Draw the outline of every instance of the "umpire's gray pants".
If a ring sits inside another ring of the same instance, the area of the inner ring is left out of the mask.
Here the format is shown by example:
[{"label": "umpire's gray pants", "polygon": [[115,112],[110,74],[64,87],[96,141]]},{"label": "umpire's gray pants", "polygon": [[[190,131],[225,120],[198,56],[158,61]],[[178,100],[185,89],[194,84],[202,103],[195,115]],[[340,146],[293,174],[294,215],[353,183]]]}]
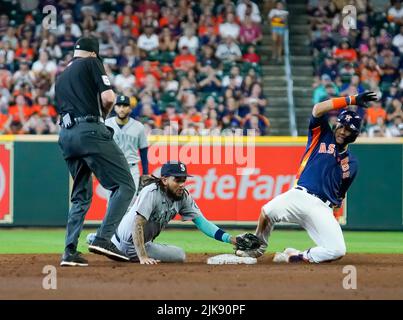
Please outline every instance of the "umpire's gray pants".
[{"label": "umpire's gray pants", "polygon": [[[185,251],[181,248],[176,246],[164,244],[160,244],[149,241],[150,242],[145,243],[145,249],[148,256],[149,257],[162,262],[170,262],[181,263],[185,262],[186,256]],[[114,234],[111,240],[119,250],[120,250],[127,256],[134,261],[138,261],[137,254],[133,243],[127,242],[120,239],[120,243]]]},{"label": "umpire's gray pants", "polygon": [[85,216],[90,206],[93,192],[91,174],[95,174],[102,186],[112,192],[105,217],[97,233],[98,238],[109,241],[125,213],[135,193],[135,186],[126,160],[122,152],[113,139],[113,131],[101,123],[84,123],[77,123],[72,129],[62,129],[59,136],[59,143],[70,172],[74,181],[71,196],[71,206],[68,217],[65,243],[66,247],[73,250],[77,249],[78,239],[82,229]]}]

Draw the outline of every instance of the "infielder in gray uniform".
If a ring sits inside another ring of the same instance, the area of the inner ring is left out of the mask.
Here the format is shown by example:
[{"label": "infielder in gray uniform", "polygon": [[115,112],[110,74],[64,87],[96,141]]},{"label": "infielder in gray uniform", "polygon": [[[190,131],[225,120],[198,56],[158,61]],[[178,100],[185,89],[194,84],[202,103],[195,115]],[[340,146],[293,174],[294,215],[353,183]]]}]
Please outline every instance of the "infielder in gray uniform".
[{"label": "infielder in gray uniform", "polygon": [[108,118],[105,122],[106,126],[113,128],[114,132],[113,139],[122,151],[129,165],[131,174],[132,176],[137,190],[139,189],[140,175],[138,164],[141,158],[143,175],[148,175],[148,160],[147,156],[148,150],[148,144],[145,132],[144,125],[138,121],[131,118],[130,115],[132,111],[129,97],[122,95],[117,97],[114,109],[116,116]]},{"label": "infielder in gray uniform", "polygon": [[[125,254],[134,262],[139,262],[142,264],[156,264],[159,262],[185,262],[185,253],[183,249],[175,246],[155,243],[154,240],[171,220],[175,217],[177,213],[181,215],[182,220],[192,220],[196,227],[208,236],[227,243],[236,244],[237,239],[224,231],[214,224],[209,221],[205,218],[195,202],[184,186],[186,179],[188,176],[186,166],[181,162],[171,161],[164,164],[161,169],[161,178],[154,177],[153,182],[142,189],[139,194],[133,206],[126,214],[119,225],[111,241]],[[86,240],[90,242],[94,234],[89,234]]]}]

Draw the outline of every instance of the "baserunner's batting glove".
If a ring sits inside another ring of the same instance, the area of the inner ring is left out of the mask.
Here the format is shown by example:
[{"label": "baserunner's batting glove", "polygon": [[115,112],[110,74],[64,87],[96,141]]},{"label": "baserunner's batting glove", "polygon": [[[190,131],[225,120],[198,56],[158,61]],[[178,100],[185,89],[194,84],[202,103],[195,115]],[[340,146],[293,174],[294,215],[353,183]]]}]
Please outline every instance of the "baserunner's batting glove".
[{"label": "baserunner's batting glove", "polygon": [[370,107],[369,106],[369,102],[377,101],[378,99],[376,92],[368,91],[361,94],[356,95],[356,105],[366,108]]}]

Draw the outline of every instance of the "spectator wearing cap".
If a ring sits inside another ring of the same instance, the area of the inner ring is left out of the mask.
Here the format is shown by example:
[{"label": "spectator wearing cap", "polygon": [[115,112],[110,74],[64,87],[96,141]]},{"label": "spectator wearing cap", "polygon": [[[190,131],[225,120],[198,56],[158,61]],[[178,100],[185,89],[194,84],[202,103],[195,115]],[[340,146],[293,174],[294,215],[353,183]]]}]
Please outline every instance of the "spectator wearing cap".
[{"label": "spectator wearing cap", "polygon": [[79,26],[73,21],[73,17],[71,13],[66,12],[62,15],[63,23],[60,24],[57,29],[57,33],[60,37],[66,33],[66,28],[68,28],[71,30],[71,34],[76,38],[80,38],[82,36],[82,32]]},{"label": "spectator wearing cap", "polygon": [[142,33],[138,39],[137,44],[138,48],[147,52],[158,50],[159,44],[159,39],[157,35],[155,34],[154,29],[151,25],[145,26],[144,33]]},{"label": "spectator wearing cap", "polygon": [[232,38],[236,39],[239,37],[240,29],[239,25],[236,23],[234,14],[232,13],[228,13],[226,17],[226,22],[219,25],[219,35],[223,38],[230,37],[234,37]]},{"label": "spectator wearing cap", "polygon": [[232,36],[228,36],[225,38],[225,42],[222,42],[217,48],[215,55],[217,58],[224,62],[229,62],[240,61],[242,57],[242,55],[241,51],[239,47],[235,42],[233,37]]}]

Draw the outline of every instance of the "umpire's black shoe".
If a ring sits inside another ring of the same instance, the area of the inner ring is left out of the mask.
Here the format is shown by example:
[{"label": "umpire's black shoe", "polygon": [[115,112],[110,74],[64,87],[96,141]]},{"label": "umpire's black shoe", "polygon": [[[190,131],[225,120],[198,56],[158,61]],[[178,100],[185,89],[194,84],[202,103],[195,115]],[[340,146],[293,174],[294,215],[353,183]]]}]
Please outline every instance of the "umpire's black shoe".
[{"label": "umpire's black shoe", "polygon": [[60,266],[78,266],[83,267],[88,266],[88,262],[83,256],[82,258],[81,252],[76,251],[74,252],[65,251],[65,253],[63,254]]},{"label": "umpire's black shoe", "polygon": [[129,257],[128,257],[117,248],[111,241],[107,241],[99,239],[100,238],[95,238],[93,242],[89,245],[88,250],[93,253],[98,254],[104,255],[113,260],[118,261],[129,261]]}]

